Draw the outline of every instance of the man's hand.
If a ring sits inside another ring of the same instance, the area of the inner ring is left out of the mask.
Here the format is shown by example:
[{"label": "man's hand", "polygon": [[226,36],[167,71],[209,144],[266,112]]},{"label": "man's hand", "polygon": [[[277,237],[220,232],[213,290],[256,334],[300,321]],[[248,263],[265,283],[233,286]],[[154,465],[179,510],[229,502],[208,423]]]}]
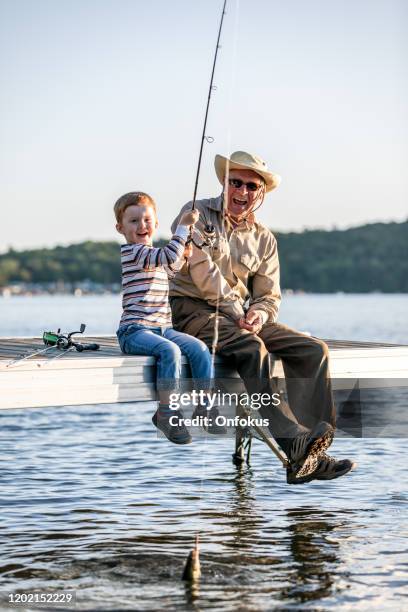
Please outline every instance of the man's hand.
[{"label": "man's hand", "polygon": [[238,328],[245,329],[251,333],[257,334],[262,328],[264,323],[264,318],[260,311],[252,310],[247,313],[245,317],[238,320]]}]

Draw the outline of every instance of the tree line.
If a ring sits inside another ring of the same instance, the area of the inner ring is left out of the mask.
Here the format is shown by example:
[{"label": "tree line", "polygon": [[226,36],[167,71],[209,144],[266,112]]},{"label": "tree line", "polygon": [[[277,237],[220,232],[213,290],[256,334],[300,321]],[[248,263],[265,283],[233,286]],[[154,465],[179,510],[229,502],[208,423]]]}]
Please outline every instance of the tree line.
[{"label": "tree line", "polygon": [[[400,223],[375,223],[344,230],[306,230],[302,232],[276,232],[281,269],[281,284],[283,289],[321,293],[342,291],[347,292],[408,292],[408,221]],[[0,287],[20,282],[27,283],[44,283],[61,282],[74,284],[85,281],[103,284],[119,283],[121,278],[119,243],[113,241],[107,242],[86,241],[67,246],[19,251],[12,249],[0,256]],[[162,239],[154,243],[159,246],[165,244],[166,240]]]}]

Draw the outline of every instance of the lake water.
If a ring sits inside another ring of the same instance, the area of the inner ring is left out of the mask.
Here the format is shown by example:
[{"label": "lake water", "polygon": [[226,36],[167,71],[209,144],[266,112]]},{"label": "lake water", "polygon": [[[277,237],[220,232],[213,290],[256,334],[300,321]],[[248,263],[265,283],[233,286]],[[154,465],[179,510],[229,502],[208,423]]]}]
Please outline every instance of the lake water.
[{"label": "lake water", "polygon": [[[336,439],[330,451],[334,456],[355,458],[359,469],[336,481],[292,487],[285,484],[284,471],[264,445],[255,440],[251,467],[237,468],[231,463],[232,439],[201,438],[181,449],[157,437],[150,420],[154,405],[130,404],[5,411],[0,416],[0,492],[1,502],[0,610],[13,609],[5,602],[9,593],[39,591],[51,592],[76,591],[77,608],[83,610],[330,610],[406,610],[408,606],[407,439]],[[285,296],[281,321],[323,337],[408,343],[408,296],[362,295],[301,296]],[[38,335],[45,329],[60,327],[69,331],[85,321],[88,334],[114,333],[121,303],[117,296],[75,298],[61,297],[0,299],[1,335]],[[201,535],[202,580],[196,589],[187,588],[180,579],[184,562],[197,530]]]},{"label": "lake water", "polygon": [[[286,295],[283,299],[280,314],[280,321],[302,331],[308,331],[314,335],[324,338],[391,342],[408,344],[408,295],[365,294],[357,295],[332,294],[328,295]],[[41,335],[43,330],[55,330],[59,327],[66,331],[76,330],[83,321],[87,324],[86,334],[115,334],[121,310],[121,299],[119,295],[75,297],[69,296],[13,297],[6,299],[0,298],[0,336],[20,336]]]}]

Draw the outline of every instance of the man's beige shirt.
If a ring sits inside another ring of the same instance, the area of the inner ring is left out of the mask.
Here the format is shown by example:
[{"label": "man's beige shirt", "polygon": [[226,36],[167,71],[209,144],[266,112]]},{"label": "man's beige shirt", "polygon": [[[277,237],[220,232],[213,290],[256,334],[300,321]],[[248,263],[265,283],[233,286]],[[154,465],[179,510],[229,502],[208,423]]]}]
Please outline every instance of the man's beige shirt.
[{"label": "man's beige shirt", "polygon": [[[276,322],[281,298],[279,278],[279,264],[276,239],[271,232],[253,217],[251,221],[244,221],[237,227],[233,227],[223,212],[223,197],[219,197],[196,201],[196,206],[200,213],[200,219],[196,226],[199,231],[203,231],[205,222],[213,224],[216,232],[215,246],[201,249],[193,246],[193,254],[189,261],[189,265],[182,268],[170,282],[170,296],[186,296],[201,299],[215,307],[219,300],[219,310],[235,319],[242,317],[247,307],[252,310],[262,310],[267,313],[269,322]],[[192,207],[190,201],[182,209],[172,225],[172,232],[177,227],[181,214]],[[195,242],[202,243],[200,237],[195,233]]]}]

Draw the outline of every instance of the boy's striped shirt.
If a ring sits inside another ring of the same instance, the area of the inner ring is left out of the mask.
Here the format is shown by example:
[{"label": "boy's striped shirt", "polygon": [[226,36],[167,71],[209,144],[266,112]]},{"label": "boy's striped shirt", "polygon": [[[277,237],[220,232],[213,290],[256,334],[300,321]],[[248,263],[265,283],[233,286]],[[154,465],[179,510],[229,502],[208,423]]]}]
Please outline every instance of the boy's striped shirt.
[{"label": "boy's striped shirt", "polygon": [[168,277],[173,275],[181,267],[185,244],[188,234],[188,227],[180,225],[170,241],[165,247],[159,248],[138,244],[127,244],[121,246],[122,281],[122,302],[123,310],[120,325],[139,324],[152,327],[165,326],[171,326],[171,314],[168,297]]}]

